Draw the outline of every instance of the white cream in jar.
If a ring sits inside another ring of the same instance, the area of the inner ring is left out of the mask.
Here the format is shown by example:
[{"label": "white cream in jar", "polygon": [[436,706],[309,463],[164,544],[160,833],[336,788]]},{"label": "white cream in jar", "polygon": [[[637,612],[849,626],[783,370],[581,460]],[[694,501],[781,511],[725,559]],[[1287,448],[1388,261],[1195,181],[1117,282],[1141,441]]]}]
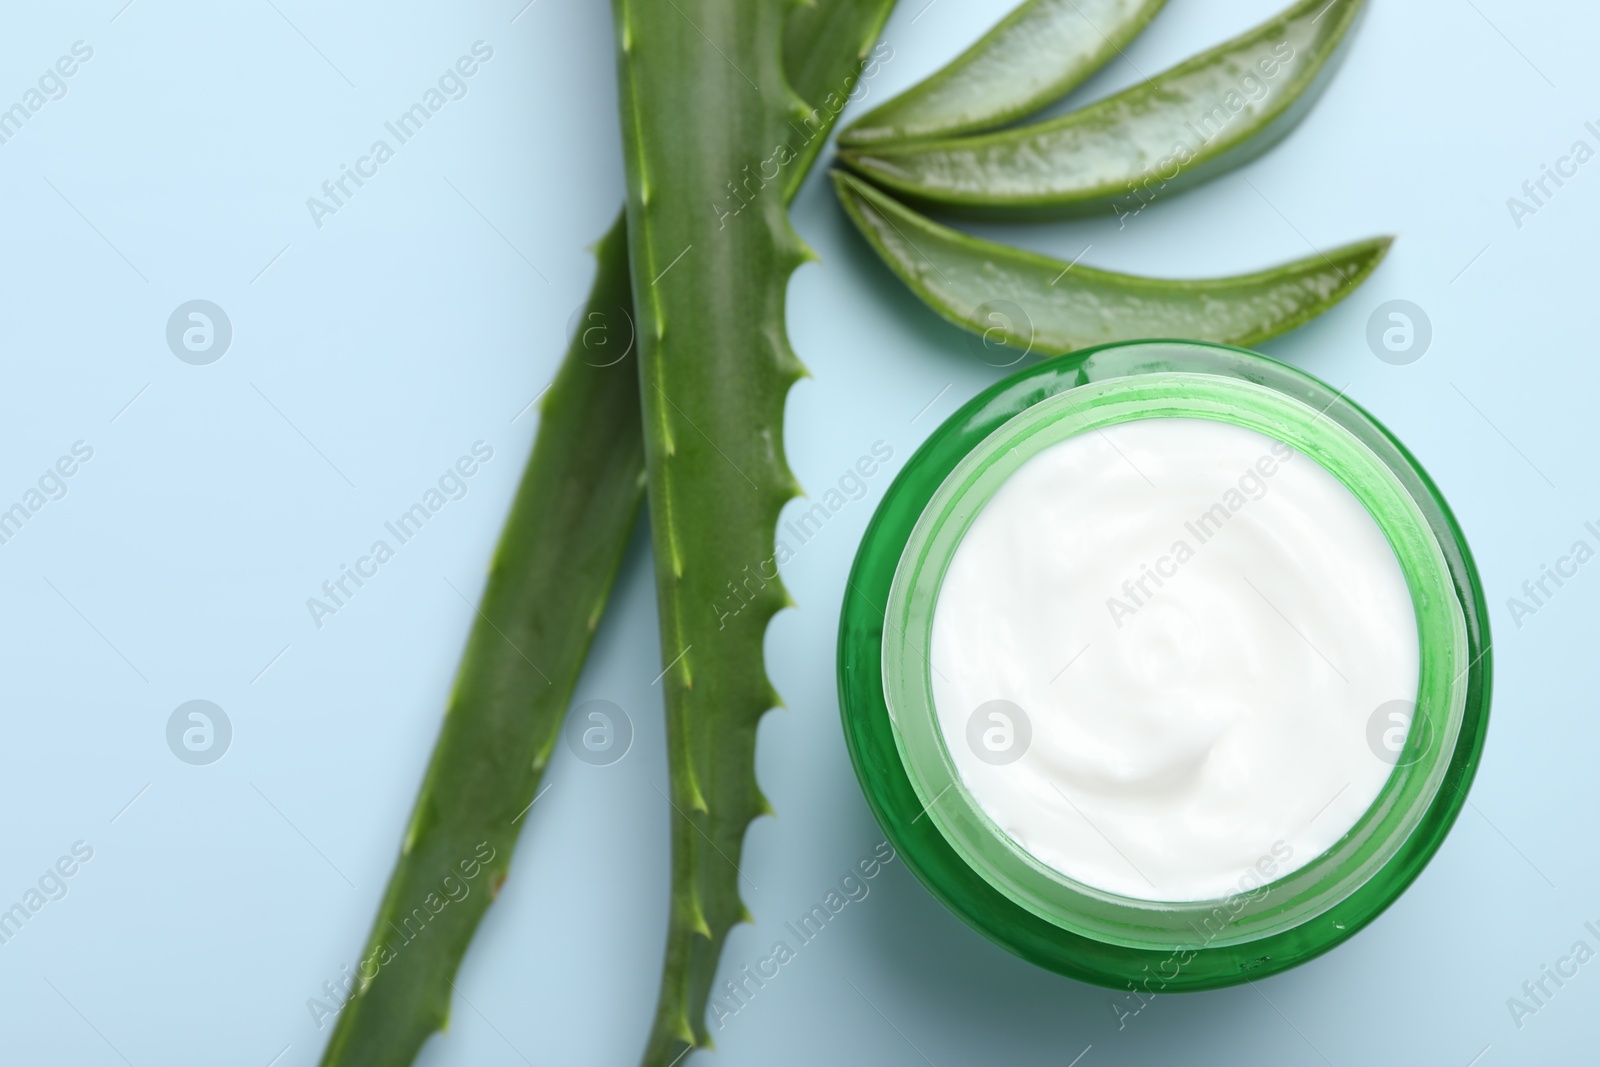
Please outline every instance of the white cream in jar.
[{"label": "white cream in jar", "polygon": [[1000,829],[1040,862],[1087,886],[1147,901],[1197,901],[1224,897],[1301,868],[1339,840],[1373,803],[1393,767],[1369,744],[1369,722],[1381,706],[1416,699],[1419,658],[1416,615],[1401,567],[1379,527],[1356,497],[1326,469],[1281,442],[1234,424],[1193,418],[1146,418],[1071,437],[1028,458],[995,492],[964,535],[939,586],[929,651],[935,708],[943,737],[966,789]]}]

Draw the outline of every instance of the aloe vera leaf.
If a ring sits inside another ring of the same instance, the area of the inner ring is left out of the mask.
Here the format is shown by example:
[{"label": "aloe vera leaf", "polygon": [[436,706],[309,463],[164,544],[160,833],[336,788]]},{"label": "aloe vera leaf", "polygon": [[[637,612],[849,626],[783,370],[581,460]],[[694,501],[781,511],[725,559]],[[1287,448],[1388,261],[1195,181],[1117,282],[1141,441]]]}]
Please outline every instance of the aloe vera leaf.
[{"label": "aloe vera leaf", "polygon": [[[400,857],[362,959],[403,937],[390,938],[456,863],[475,860],[477,844],[487,840],[496,857],[474,884],[497,886],[509,866],[515,830],[506,834],[506,805],[521,814],[534,796],[633,523],[646,481],[635,358],[626,354],[613,366],[607,351],[583,344],[579,333],[546,397],[538,436],[507,524],[451,702]],[[426,942],[406,954],[403,972],[396,959],[358,987],[333,1030],[322,1067],[410,1064],[422,1043],[448,1016],[450,981],[493,894],[485,891],[444,909],[453,921],[429,923]],[[839,87],[847,94],[889,12],[882,0],[821,0],[790,17],[785,57],[796,64],[794,81],[814,100]],[[632,325],[613,320],[617,309],[632,313],[625,219],[620,216],[597,246],[598,265],[582,322],[601,322],[618,333],[608,344],[632,342]],[[487,637],[493,623],[508,635],[518,629],[511,619],[529,620],[553,656],[539,661],[549,677],[531,678],[508,644]],[[531,748],[539,757],[507,770],[487,756]],[[577,561],[576,573],[567,574],[563,560]]]},{"label": "aloe vera leaf", "polygon": [[1029,0],[1012,11],[975,44],[927,79],[869,112],[840,133],[839,144],[853,147],[966,134],[1007,125],[1036,111],[1073,90],[1139,34],[1166,0]]},{"label": "aloe vera leaf", "polygon": [[[508,868],[516,832],[505,833],[503,813],[510,804],[516,823],[536,792],[644,490],[644,461],[635,358],[626,354],[612,367],[609,350],[583,344],[580,332],[544,400],[540,431],[502,540],[457,683],[457,691],[434,751],[404,851],[394,872],[362,961],[367,959],[439,884],[452,865],[474,858],[478,842],[488,841],[496,856],[473,884],[495,886]],[[448,985],[493,894],[481,890],[470,908],[449,904],[450,923],[430,922],[426,941],[404,951],[360,987],[341,1014],[322,1062],[324,1067],[410,1065],[423,1041],[448,1018]],[[785,34],[786,61],[797,64],[791,76],[811,100],[852,84],[890,9],[882,0],[819,0],[795,13]],[[633,319],[624,216],[597,245],[597,271],[581,322],[599,322],[614,333],[605,344],[627,346]],[[520,662],[483,633],[492,618],[510,635],[510,618],[530,619],[555,655],[538,661],[552,681],[514,677]],[[482,774],[497,767],[490,756],[522,748],[540,756],[491,779]],[[483,675],[468,685],[468,665]],[[565,560],[577,561],[578,572],[568,575]],[[619,308],[631,318],[616,322]],[[497,675],[503,685],[484,684]]]},{"label": "aloe vera leaf", "polygon": [[[782,454],[781,416],[788,388],[804,373],[784,334],[784,306],[788,275],[810,255],[786,217],[786,196],[796,177],[746,184],[736,210],[723,188],[763,156],[798,175],[808,159],[793,141],[813,111],[794,93],[778,61],[789,0],[614,0],[632,268],[639,324],[641,391],[664,669],[672,852],[672,891],[660,997],[642,1062],[665,1067],[710,1042],[704,1015],[718,958],[732,924],[750,918],[739,895],[739,863],[746,826],[770,808],[754,778],[754,748],[759,718],[779,701],[763,667],[763,640],[770,616],[790,603],[773,563],[778,510],[799,491]],[[890,0],[864,0],[857,30],[874,35]]]},{"label": "aloe vera leaf", "polygon": [[1368,239],[1259,272],[1231,277],[1188,280],[1161,279],[1113,273],[970,237],[938,224],[851,175],[835,169],[831,174],[840,200],[852,220],[888,266],[938,315],[985,338],[985,347],[1015,361],[1030,353],[1049,356],[1104,342],[1157,337],[1181,337],[1249,346],[1307,322],[1343,299],[1378,266],[1393,241],[1390,237]]},{"label": "aloe vera leaf", "polygon": [[774,63],[785,8],[779,0],[614,0],[633,272],[641,331],[640,372],[666,700],[673,886],[662,987],[643,1062],[664,1067],[709,1041],[703,1016],[716,962],[730,927],[748,916],[740,897],[738,864],[748,822],[771,809],[754,780],[754,747],[759,718],[779,701],[763,667],[763,639],[768,620],[789,601],[775,573],[746,587],[736,611],[721,610],[742,570],[771,560],[777,513],[798,489],[783,457],[780,430],[785,395],[804,371],[789,347],[783,326],[787,279],[808,253],[789,224],[780,186],[771,183],[747,189],[752,200],[729,219],[731,204],[710,216],[728,178],[791,136],[788,125],[807,110]]},{"label": "aloe vera leaf", "polygon": [[[644,490],[636,359],[601,360],[579,331],[543,400],[535,445],[494,555],[428,769],[371,935],[356,968],[360,980],[339,1016],[322,1061],[323,1067],[402,1067],[412,1062],[424,1040],[448,1020],[452,980],[474,931],[506,875],[518,832],[558,738],[564,713],[617,572]],[[630,301],[625,225],[621,217],[597,246],[598,269],[586,309],[619,333],[610,343],[625,344],[627,327],[609,318]]]},{"label": "aloe vera leaf", "polygon": [[848,149],[839,154],[845,164],[911,203],[978,217],[1013,218],[1061,217],[1110,210],[1127,217],[1147,203],[1224,172],[1260,154],[1287,134],[1306,114],[1332,73],[1364,0],[1303,0],[1265,23],[1142,84],[1056,119],[975,136]]}]

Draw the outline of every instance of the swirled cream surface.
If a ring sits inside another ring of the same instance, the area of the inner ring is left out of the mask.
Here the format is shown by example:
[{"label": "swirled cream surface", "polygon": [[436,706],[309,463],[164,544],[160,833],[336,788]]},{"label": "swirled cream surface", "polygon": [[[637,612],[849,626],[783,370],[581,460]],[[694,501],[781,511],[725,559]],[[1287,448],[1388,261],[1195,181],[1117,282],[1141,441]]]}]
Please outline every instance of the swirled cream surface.
[{"label": "swirled cream surface", "polygon": [[1416,616],[1399,562],[1376,522],[1351,492],[1316,461],[1267,436],[1236,425],[1193,418],[1149,418],[1075,436],[1043,449],[1013,473],[985,505],[958,546],[938,593],[930,649],[935,706],[942,733],[968,791],[999,827],[1039,861],[1081,883],[1133,898],[1176,902],[1223,898],[1284,876],[1326,851],[1359,820],[1387,780],[1409,718],[1384,711],[1416,699],[1419,664]]}]

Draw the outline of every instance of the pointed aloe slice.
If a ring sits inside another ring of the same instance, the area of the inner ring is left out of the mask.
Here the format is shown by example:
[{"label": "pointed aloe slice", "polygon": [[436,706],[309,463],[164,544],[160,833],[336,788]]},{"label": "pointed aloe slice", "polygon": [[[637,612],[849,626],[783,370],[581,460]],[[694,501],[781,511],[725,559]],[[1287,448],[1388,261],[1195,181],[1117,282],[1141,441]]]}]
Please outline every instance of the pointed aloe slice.
[{"label": "pointed aloe slice", "polygon": [[1057,119],[978,136],[852,149],[840,153],[850,167],[911,202],[966,214],[993,217],[1058,217],[1113,209],[1122,218],[1152,201],[1233,168],[1266,150],[1301,120],[1336,66],[1335,61],[1362,6],[1362,0],[1304,0],[1267,22],[1144,83]]},{"label": "pointed aloe slice", "polygon": [[896,274],[940,316],[981,336],[985,352],[1006,357],[996,365],[1010,365],[1029,353],[1049,356],[1100,343],[1143,338],[1179,337],[1249,346],[1309,321],[1350,294],[1384,258],[1393,238],[1373,238],[1253,274],[1198,280],[1155,279],[1100,270],[965,236],[930,220],[848,174],[831,172],[840,200],[857,227]]},{"label": "pointed aloe slice", "polygon": [[1166,0],[1027,0],[947,66],[909,90],[868,113],[841,133],[840,145],[859,146],[970,133],[1005,126],[1062,97],[1096,71],[1142,31]]}]

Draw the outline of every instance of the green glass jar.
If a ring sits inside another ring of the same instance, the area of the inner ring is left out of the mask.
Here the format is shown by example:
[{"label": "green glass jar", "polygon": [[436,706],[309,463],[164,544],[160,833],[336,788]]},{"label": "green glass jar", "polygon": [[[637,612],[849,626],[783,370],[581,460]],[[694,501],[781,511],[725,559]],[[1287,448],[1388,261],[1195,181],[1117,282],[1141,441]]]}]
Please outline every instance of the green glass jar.
[{"label": "green glass jar", "polygon": [[[1326,951],[1369,923],[1404,890],[1436,851],[1463,804],[1485,739],[1490,687],[1489,638],[1481,587],[1464,539],[1437,488],[1404,448],[1370,416],[1319,380],[1261,355],[1223,346],[1182,341],[1148,341],[1103,346],[1044,362],[986,390],[945,422],[911,458],[881,502],[858,551],[843,605],[839,652],[840,693],[846,740],[860,781],[878,820],[908,865],[939,899],[983,934],[1038,965],[1086,981],[1149,993],[1210,989],[1274,973]],[[935,714],[927,654],[940,581],[968,526],[1000,485],[1037,452],[1070,437],[1132,420],[1165,417],[1224,421],[1276,438],[1322,465],[1361,501],[1395,552],[1416,612],[1420,667],[1415,708],[1406,740],[1381,791],[1362,817],[1326,852],[1275,881],[1221,899],[1167,903],[1124,897],[1078,882],[1037,860],[993,823],[963,783]]]}]

